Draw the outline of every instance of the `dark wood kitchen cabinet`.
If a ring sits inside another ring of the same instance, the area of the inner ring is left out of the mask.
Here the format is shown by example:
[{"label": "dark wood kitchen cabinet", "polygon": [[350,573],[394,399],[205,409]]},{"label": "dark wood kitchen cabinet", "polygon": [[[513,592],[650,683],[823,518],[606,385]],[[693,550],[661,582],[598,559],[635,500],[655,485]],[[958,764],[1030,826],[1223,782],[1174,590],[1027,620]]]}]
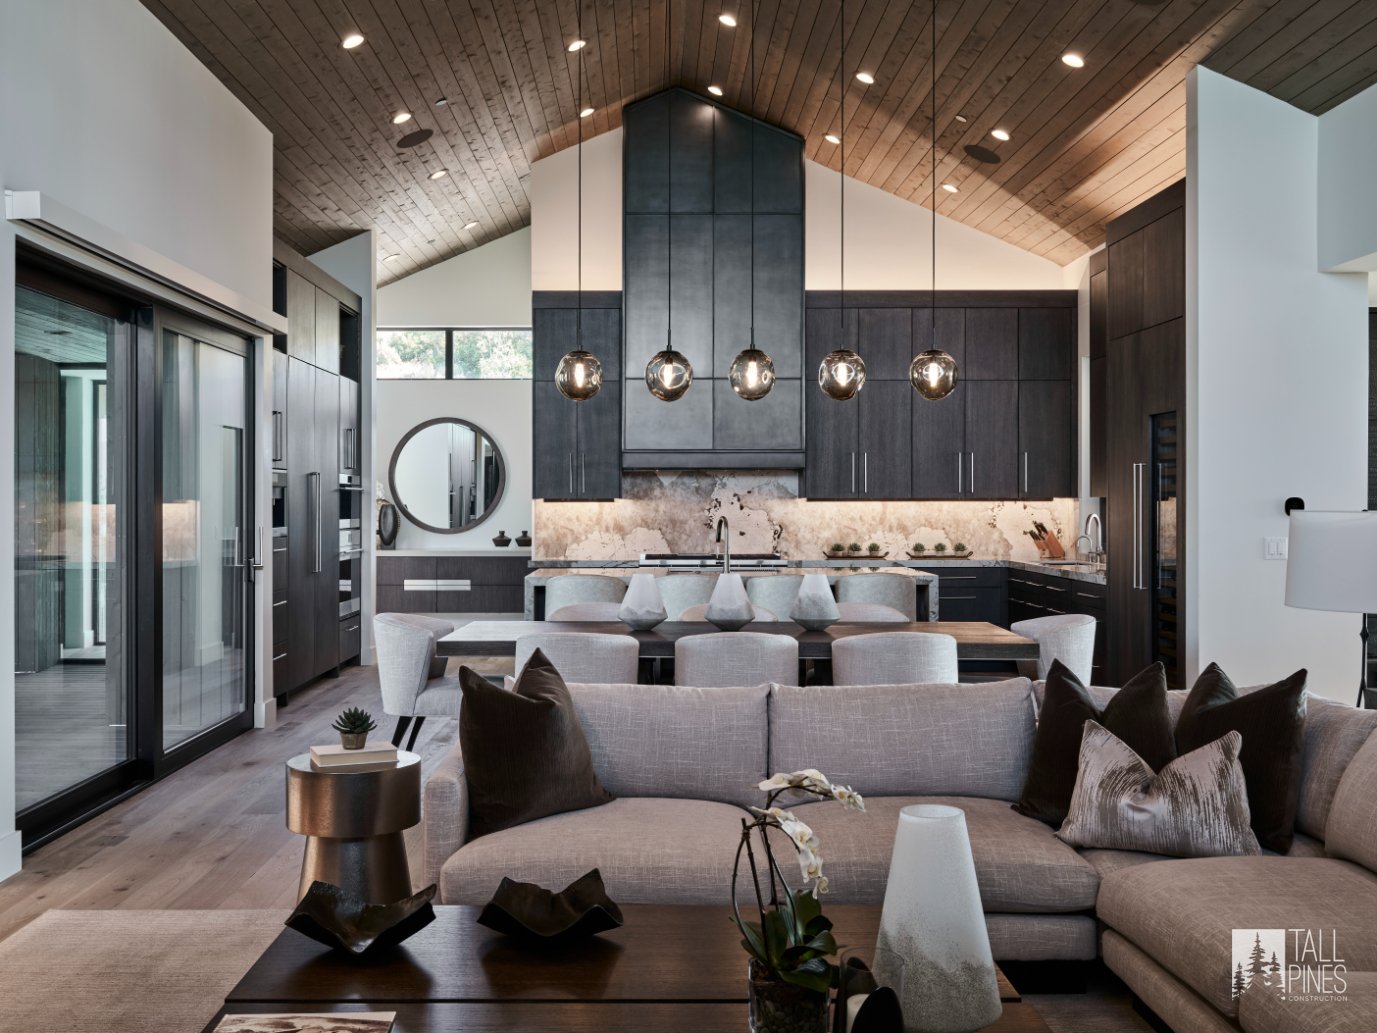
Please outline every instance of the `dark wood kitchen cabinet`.
[{"label": "dark wood kitchen cabinet", "polygon": [[927,404],[913,404],[911,425],[912,483],[913,497],[923,499],[955,499],[964,497],[966,485],[966,400],[969,385],[962,383],[947,398]]},{"label": "dark wood kitchen cabinet", "polygon": [[965,435],[966,468],[963,497],[978,499],[1013,499],[1019,497],[1019,455],[1018,421],[1020,384],[1016,381],[971,381],[966,384]]},{"label": "dark wood kitchen cabinet", "polygon": [[271,357],[272,369],[272,400],[270,414],[271,425],[270,430],[273,469],[285,469],[287,461],[287,421],[286,417],[288,401],[288,372],[290,360],[286,352],[274,351]]},{"label": "dark wood kitchen cabinet", "polygon": [[[577,292],[535,292],[533,319],[533,442],[532,469],[534,497],[549,500],[613,499],[621,493],[621,433],[623,392],[621,350],[621,295],[617,292],[585,292],[581,314]],[[583,402],[570,401],[559,392],[554,379],[560,357],[576,347],[582,325],[582,347],[596,356],[602,366],[602,386],[597,395]]]},{"label": "dark wood kitchen cabinet", "polygon": [[1076,452],[1074,409],[1074,384],[1069,380],[1026,380],[1020,382],[1018,400],[1019,498],[1032,499],[1075,496]]}]

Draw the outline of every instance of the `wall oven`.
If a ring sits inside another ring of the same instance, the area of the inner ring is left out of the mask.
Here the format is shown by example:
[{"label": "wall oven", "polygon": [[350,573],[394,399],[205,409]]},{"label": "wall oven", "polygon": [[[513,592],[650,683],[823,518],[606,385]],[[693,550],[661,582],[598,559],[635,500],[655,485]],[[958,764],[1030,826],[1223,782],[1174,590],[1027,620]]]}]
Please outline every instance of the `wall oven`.
[{"label": "wall oven", "polygon": [[364,495],[361,479],[358,475],[342,474],[339,479],[340,512],[339,517],[339,615],[341,619],[358,615],[361,609],[361,582],[363,558],[363,522],[362,518]]}]

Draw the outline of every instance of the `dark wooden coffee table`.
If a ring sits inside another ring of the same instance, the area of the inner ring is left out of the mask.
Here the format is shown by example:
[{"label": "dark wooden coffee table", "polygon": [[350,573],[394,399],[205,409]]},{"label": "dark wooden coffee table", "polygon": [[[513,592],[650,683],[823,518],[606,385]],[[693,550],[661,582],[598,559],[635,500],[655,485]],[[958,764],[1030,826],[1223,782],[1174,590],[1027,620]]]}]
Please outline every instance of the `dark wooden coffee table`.
[{"label": "dark wooden coffee table", "polygon": [[[390,954],[369,961],[345,958],[285,928],[230,994],[220,1015],[259,1012],[397,1011],[397,1033],[593,1033],[643,1033],[743,1033],[747,1029],[746,958],[725,907],[636,905],[626,906],[624,927],[564,949],[532,949],[477,925],[477,907],[438,907],[436,921]],[[878,930],[879,908],[842,904],[827,909],[845,951],[869,961]],[[1002,1033],[1042,1033],[1048,1028],[1000,973],[1004,1016],[988,1029]]]}]

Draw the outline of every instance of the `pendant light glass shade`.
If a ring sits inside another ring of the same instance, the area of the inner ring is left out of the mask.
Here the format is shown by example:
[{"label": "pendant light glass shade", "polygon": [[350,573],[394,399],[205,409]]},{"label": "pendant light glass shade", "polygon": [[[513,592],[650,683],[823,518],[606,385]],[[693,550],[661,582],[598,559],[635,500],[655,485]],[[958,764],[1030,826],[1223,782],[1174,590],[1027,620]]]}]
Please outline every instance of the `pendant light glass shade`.
[{"label": "pendant light glass shade", "polygon": [[864,385],[866,378],[866,366],[860,355],[849,349],[839,349],[826,355],[820,365],[818,373],[818,382],[821,389],[830,397],[837,400],[848,400],[854,397]]},{"label": "pendant light glass shade", "polygon": [[759,349],[749,348],[738,354],[729,369],[729,379],[736,394],[747,400],[758,400],[768,395],[774,384],[776,376],[773,362],[769,355]]},{"label": "pendant light glass shade", "polygon": [[602,369],[600,361],[590,352],[583,350],[574,350],[565,354],[558,363],[555,378],[558,389],[563,396],[576,402],[591,399],[599,392],[602,382]]},{"label": "pendant light glass shade", "polygon": [[687,358],[675,350],[667,348],[653,356],[646,366],[645,379],[648,388],[653,395],[663,401],[672,402],[682,397],[689,389],[693,380],[693,369]]},{"label": "pendant light glass shade", "polygon": [[942,350],[930,349],[916,356],[910,364],[909,379],[914,389],[925,398],[931,400],[939,400],[948,396],[956,385],[958,378],[957,363],[951,355]]}]

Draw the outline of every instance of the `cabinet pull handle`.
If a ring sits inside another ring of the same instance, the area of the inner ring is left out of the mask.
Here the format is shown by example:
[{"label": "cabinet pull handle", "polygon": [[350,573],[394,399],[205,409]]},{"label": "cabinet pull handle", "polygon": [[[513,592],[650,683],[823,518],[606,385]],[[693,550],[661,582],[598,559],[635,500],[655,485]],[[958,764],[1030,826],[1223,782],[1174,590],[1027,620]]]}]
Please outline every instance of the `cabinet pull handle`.
[{"label": "cabinet pull handle", "polygon": [[970,458],[970,470],[969,483],[970,491],[973,495],[975,492],[975,482],[974,471],[975,461],[975,454],[973,451],[969,454]]},{"label": "cabinet pull handle", "polygon": [[854,451],[850,453],[851,467],[851,490],[854,495],[857,490],[856,465],[856,454]]},{"label": "cabinet pull handle", "polygon": [[1029,490],[1028,463],[1028,451],[1022,452],[1023,478],[1023,491],[1026,495]]},{"label": "cabinet pull handle", "polygon": [[258,525],[257,530],[257,545],[254,558],[252,565],[252,570],[260,570],[264,569],[263,534],[263,529],[262,525]]},{"label": "cabinet pull handle", "polygon": [[1052,614],[1059,614],[1057,615],[1065,614],[1066,611],[1061,610],[1050,607],[1043,607],[1046,611]]},{"label": "cabinet pull handle", "polygon": [[273,662],[277,662],[286,658],[288,654],[284,652],[273,657]]},{"label": "cabinet pull handle", "polygon": [[581,495],[586,494],[586,465],[585,461],[586,453],[580,450],[579,455],[579,492]]},{"label": "cabinet pull handle", "polygon": [[1142,575],[1143,531],[1143,483],[1144,463],[1133,463],[1132,468],[1132,503],[1133,507],[1132,530],[1133,537],[1132,548],[1132,583],[1131,587],[1136,590],[1142,590],[1145,586]]},{"label": "cabinet pull handle", "polygon": [[957,459],[958,482],[957,495],[963,494],[963,456],[961,452],[957,452]]},{"label": "cabinet pull handle", "polygon": [[868,452],[862,452],[862,493],[868,494]]},{"label": "cabinet pull handle", "polygon": [[314,541],[313,545],[314,561],[313,574],[322,572],[323,515],[321,501],[321,474],[317,472],[312,472],[307,475],[313,486],[312,494],[314,533]]},{"label": "cabinet pull handle", "polygon": [[569,494],[574,495],[574,458],[572,450],[568,455]]}]

